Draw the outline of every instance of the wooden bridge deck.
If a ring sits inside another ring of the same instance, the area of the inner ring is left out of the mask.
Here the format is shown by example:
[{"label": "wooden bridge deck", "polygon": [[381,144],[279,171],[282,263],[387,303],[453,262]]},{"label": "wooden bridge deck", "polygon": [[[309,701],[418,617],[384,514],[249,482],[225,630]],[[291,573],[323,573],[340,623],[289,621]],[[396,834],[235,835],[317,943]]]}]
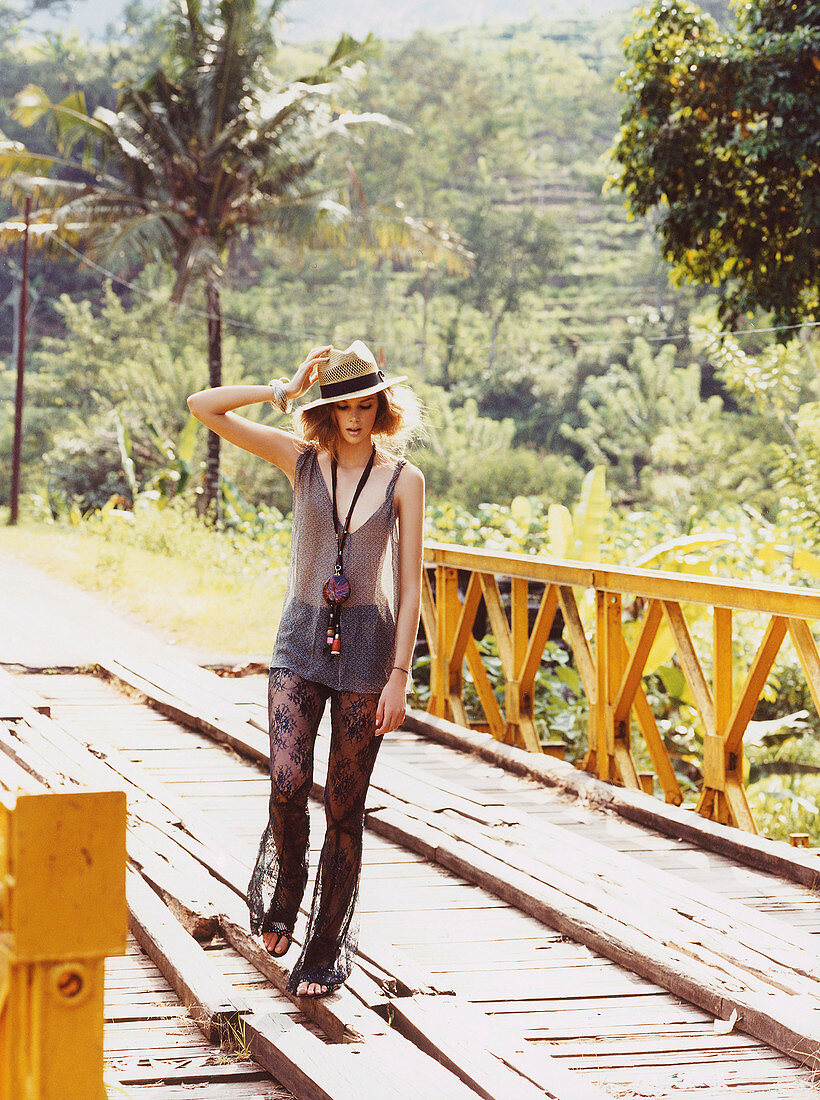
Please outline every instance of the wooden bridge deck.
[{"label": "wooden bridge deck", "polygon": [[[522,1095],[581,1100],[586,1095],[633,1097],[815,1097],[817,1071],[783,1053],[783,1036],[765,1040],[715,1023],[715,1014],[670,991],[675,974],[660,982],[641,975],[640,944],[652,942],[675,957],[695,921],[702,928],[685,982],[696,982],[700,967],[715,965],[716,1004],[731,1004],[727,989],[767,1003],[770,979],[817,1031],[816,971],[807,964],[811,937],[820,933],[820,898],[810,889],[640,826],[410,731],[389,735],[379,757],[370,796],[361,897],[361,980],[396,991],[423,990],[419,997],[395,996],[389,1003],[394,1025],[410,1039],[403,1051],[371,1042],[374,1085],[357,1096],[514,1096],[503,1072],[494,1091],[491,1070],[472,1065],[470,1040],[495,1053],[499,1072],[513,1064]],[[150,671],[144,664],[130,680],[155,702],[90,674],[16,672],[15,681],[50,704],[53,721],[81,743],[130,763],[129,779],[221,838],[225,850],[249,874],[267,811],[268,778],[264,767],[190,726],[212,726],[242,736],[262,756],[265,679],[220,679],[195,668]],[[111,1074],[135,1096],[277,1097],[290,1095],[240,1052],[227,1056],[208,1044],[182,1011],[163,979],[134,944],[130,955],[109,963],[107,1052]],[[227,981],[255,1010],[281,1013],[331,1048],[339,1045],[218,934],[205,951]],[[602,916],[614,921],[626,900],[645,901],[641,943],[614,962],[609,940],[598,950],[551,928],[590,912],[591,890],[600,891]],[[427,1067],[407,1052],[428,1049],[446,1033],[454,1041],[464,1034],[464,1067],[474,1086],[467,1090],[455,1074]],[[0,748],[14,751],[22,721],[0,723]],[[321,804],[312,803],[312,847],[319,846],[323,830]],[[394,1063],[404,1057],[411,1087],[402,1093]],[[537,889],[544,884],[567,895],[564,906]],[[770,949],[772,978],[754,969]],[[179,710],[184,722],[158,712],[156,705]],[[320,794],[323,761],[317,744],[317,789]],[[786,1001],[775,997],[773,1017]],[[296,1095],[327,1095],[305,1088]]]}]

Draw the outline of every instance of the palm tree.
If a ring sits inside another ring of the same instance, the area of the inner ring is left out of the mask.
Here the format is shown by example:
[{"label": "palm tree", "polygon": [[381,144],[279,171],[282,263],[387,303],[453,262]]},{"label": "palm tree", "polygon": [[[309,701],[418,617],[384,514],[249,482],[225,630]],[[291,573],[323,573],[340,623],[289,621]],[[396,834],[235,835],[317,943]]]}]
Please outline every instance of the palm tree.
[{"label": "palm tree", "polygon": [[[89,114],[82,92],[55,104],[38,88],[31,85],[18,96],[14,118],[28,126],[47,115],[55,133],[58,156],[40,156],[0,137],[0,176],[12,192],[34,195],[39,205],[32,215],[34,239],[47,242],[50,237],[86,242],[93,254],[172,263],[176,277],[171,299],[178,302],[192,283],[203,284],[207,306],[209,385],[222,383],[222,323],[220,287],[231,242],[261,228],[315,246],[355,240],[358,245],[397,248],[412,243],[426,255],[449,253],[457,265],[463,262],[463,250],[446,234],[395,209],[371,211],[356,193],[352,202],[316,182],[316,168],[330,140],[359,124],[394,125],[384,114],[343,112],[338,105],[343,93],[360,78],[373,36],[360,43],[345,35],[319,70],[294,82],[277,82],[266,66],[275,53],[274,25],[284,0],[275,0],[262,12],[256,0],[180,0],[171,13],[174,31],[165,61],[142,84],[123,88],[115,112],[100,108]],[[218,501],[220,438],[209,432],[204,505]],[[0,231],[10,234],[19,228],[8,222]]]}]

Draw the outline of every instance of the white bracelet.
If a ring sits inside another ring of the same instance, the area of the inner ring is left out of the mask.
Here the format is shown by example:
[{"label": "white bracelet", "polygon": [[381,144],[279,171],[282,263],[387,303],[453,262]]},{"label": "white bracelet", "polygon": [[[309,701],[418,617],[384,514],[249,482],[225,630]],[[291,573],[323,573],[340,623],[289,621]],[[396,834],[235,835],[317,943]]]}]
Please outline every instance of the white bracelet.
[{"label": "white bracelet", "polygon": [[274,396],[269,401],[270,405],[285,414],[291,412],[292,404],[284,388],[284,384],[290,380],[283,378],[276,380],[272,380],[268,385],[273,391]]}]

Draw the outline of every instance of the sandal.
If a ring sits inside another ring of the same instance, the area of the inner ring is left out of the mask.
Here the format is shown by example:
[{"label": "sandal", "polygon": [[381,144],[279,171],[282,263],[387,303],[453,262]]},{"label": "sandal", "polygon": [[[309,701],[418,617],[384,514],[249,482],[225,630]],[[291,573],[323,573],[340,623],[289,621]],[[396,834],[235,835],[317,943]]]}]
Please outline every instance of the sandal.
[{"label": "sandal", "polygon": [[283,937],[285,940],[285,944],[284,948],[280,950],[276,950],[266,947],[269,954],[276,958],[280,958],[284,956],[290,948],[292,944],[292,934],[286,930],[271,929],[270,932],[264,934],[278,935],[278,940],[276,946],[280,948]]}]

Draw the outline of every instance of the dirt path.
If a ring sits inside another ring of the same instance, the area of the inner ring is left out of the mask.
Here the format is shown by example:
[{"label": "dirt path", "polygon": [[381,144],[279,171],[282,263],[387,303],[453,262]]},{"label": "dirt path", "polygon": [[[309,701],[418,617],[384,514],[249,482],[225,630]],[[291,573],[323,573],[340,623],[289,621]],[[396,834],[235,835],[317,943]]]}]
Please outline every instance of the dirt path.
[{"label": "dirt path", "polygon": [[160,660],[165,653],[183,656],[197,663],[209,663],[215,659],[214,655],[191,646],[173,642],[123,609],[113,606],[103,598],[53,576],[0,550],[0,663],[25,665],[35,667],[79,666],[95,662],[102,652],[132,652]]}]

